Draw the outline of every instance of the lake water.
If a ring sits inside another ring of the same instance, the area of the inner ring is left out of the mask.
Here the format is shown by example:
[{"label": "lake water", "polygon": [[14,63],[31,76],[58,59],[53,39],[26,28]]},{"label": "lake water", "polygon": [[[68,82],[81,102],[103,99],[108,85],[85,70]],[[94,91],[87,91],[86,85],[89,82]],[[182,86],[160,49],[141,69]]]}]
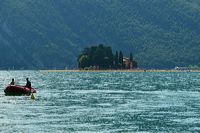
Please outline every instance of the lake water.
[{"label": "lake water", "polygon": [[[137,73],[109,72],[105,73],[101,72],[59,72],[23,71],[0,71],[0,132],[20,132],[24,133],[37,132],[78,132],[106,132],[104,133],[117,132],[200,132],[200,73],[143,73]],[[11,82],[11,78],[15,78],[18,84],[23,85],[26,83],[26,77],[30,78],[33,87],[37,89],[36,100],[31,100],[29,96],[5,96],[3,91],[6,85]]]}]

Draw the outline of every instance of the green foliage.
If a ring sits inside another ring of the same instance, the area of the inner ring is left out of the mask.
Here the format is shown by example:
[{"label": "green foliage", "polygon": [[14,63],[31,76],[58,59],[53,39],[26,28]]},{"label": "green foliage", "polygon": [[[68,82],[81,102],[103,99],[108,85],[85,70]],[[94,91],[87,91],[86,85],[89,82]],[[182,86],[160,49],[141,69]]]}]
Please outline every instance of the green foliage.
[{"label": "green foliage", "polygon": [[[116,50],[121,50],[125,53],[129,53],[133,51],[133,55],[141,67],[150,68],[173,68],[176,66],[200,65],[200,40],[200,2],[197,0],[114,0],[31,0],[1,0],[0,9],[0,42],[1,48],[0,65],[2,68],[15,66],[18,68],[33,69],[31,68],[48,69],[55,68],[62,69],[66,67],[73,68],[76,66],[76,57],[84,47],[88,47],[92,44],[102,43],[109,44]],[[110,60],[106,61],[100,58],[101,49],[99,49],[97,56],[90,60],[101,59],[98,61],[110,64]]]},{"label": "green foliage", "polygon": [[78,66],[79,68],[83,68],[88,67],[90,62],[89,63],[89,59],[87,55],[81,55],[78,60]]},{"label": "green foliage", "polygon": [[[93,46],[85,48],[84,49],[80,55],[79,55],[77,60],[78,64],[78,68],[81,69],[89,69],[87,68],[94,69],[124,69],[137,68],[137,62],[132,60],[133,61],[128,60],[128,65],[127,67],[124,61],[123,53],[120,50],[120,54],[118,56],[118,51],[116,51],[116,55],[113,55],[111,47],[105,46],[101,44],[97,46]],[[129,65],[132,64],[132,67]]]},{"label": "green foliage", "polygon": [[119,55],[117,50],[114,58],[115,59],[114,62],[114,67],[115,69],[119,68]]},{"label": "green foliage", "polygon": [[121,69],[122,69],[124,65],[123,62],[123,54],[120,50],[119,57],[119,65]]},{"label": "green foliage", "polygon": [[105,69],[112,68],[113,64],[113,56],[112,52],[111,47],[107,47],[102,45],[103,44],[101,44],[97,46],[93,46],[89,48],[85,48],[81,54],[79,55],[78,60],[78,64],[79,68],[85,69],[83,68],[94,66],[98,69]]}]

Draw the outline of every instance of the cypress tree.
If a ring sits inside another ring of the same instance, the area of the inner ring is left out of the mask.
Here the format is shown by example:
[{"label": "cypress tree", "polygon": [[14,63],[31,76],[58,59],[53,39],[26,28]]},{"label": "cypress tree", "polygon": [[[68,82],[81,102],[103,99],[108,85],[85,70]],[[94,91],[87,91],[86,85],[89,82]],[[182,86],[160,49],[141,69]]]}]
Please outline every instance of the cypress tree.
[{"label": "cypress tree", "polygon": [[133,66],[133,57],[132,53],[130,53],[129,62],[130,60],[129,65],[130,66],[128,66],[130,70]]},{"label": "cypress tree", "polygon": [[114,65],[117,70],[119,67],[119,56],[118,51],[116,51],[115,58],[115,64]]},{"label": "cypress tree", "polygon": [[120,68],[123,69],[123,65],[124,67],[123,62],[123,54],[120,50],[119,56],[119,60]]}]

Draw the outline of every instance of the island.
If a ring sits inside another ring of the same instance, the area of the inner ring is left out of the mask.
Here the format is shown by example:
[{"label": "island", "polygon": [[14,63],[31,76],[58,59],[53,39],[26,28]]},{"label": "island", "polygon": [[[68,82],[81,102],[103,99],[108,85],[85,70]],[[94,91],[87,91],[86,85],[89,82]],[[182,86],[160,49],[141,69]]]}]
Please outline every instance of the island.
[{"label": "island", "polygon": [[78,64],[78,68],[82,70],[116,70],[121,69],[119,70],[132,69],[136,69],[138,65],[137,61],[133,60],[133,55],[131,52],[128,59],[126,56],[125,57],[122,51],[116,51],[116,52],[114,55],[110,46],[105,46],[102,44],[98,44],[100,45],[88,47],[84,48],[82,52],[80,54],[77,59]]}]

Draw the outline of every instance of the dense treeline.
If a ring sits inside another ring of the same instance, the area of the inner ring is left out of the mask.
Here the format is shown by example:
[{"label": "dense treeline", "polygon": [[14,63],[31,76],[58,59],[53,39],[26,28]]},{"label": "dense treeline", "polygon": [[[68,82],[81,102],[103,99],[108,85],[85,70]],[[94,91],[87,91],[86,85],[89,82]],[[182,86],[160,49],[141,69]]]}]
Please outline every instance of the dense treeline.
[{"label": "dense treeline", "polygon": [[129,59],[125,58],[124,57],[122,52],[120,51],[119,55],[117,50],[115,56],[112,51],[111,47],[100,44],[101,45],[96,46],[92,46],[88,48],[88,47],[84,49],[80,55],[79,55],[77,60],[78,62],[78,67],[81,69],[128,69],[137,68],[137,62],[133,60],[132,52],[131,54],[130,52],[130,57]]}]

